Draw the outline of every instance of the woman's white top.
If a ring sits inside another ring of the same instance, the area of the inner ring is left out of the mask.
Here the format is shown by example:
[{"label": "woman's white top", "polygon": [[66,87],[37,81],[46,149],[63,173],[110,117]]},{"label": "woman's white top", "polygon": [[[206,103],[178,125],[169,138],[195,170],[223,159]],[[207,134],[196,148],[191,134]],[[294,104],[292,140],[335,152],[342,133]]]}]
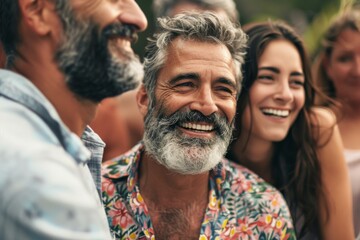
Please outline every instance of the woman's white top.
[{"label": "woman's white top", "polygon": [[353,214],[354,222],[355,236],[358,235],[360,236],[360,150],[355,150],[345,149],[345,151],[344,152],[348,167],[351,184],[353,201]]}]

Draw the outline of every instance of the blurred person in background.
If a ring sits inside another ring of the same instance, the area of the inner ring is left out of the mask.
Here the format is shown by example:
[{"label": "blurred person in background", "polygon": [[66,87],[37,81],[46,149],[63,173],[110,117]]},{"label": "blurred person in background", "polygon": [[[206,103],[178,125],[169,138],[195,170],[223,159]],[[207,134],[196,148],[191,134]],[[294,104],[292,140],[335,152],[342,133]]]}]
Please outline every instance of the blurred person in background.
[{"label": "blurred person in background", "polygon": [[218,16],[227,17],[233,22],[238,22],[238,14],[234,0],[153,0],[153,5],[152,5],[155,18],[167,16],[174,16],[177,14],[187,11],[194,11],[199,12],[210,11],[216,13]]},{"label": "blurred person in background", "polygon": [[99,104],[98,110],[94,119],[90,125],[106,144],[104,150],[103,161],[109,160],[122,154],[129,150],[142,139],[144,128],[143,118],[136,104],[136,94],[137,90],[131,90],[119,96],[105,99]]},{"label": "blurred person in background", "polygon": [[248,168],[270,183],[282,192],[289,206],[295,226],[298,239],[349,239],[354,239],[352,222],[350,189],[345,161],[342,153],[343,149],[336,121],[336,117],[330,110],[314,107],[314,98],[315,90],[311,75],[310,64],[302,41],[292,28],[284,23],[270,22],[248,24],[244,26],[244,31],[249,36],[248,48],[243,69],[244,74],[243,89],[238,99],[235,126],[234,140],[229,148],[227,158]]},{"label": "blurred person in background", "polygon": [[[356,236],[360,233],[360,8],[356,8],[347,10],[338,16],[332,21],[324,35],[322,43],[322,49],[317,61],[314,65],[314,75],[319,86],[325,93],[329,97],[341,103],[340,106],[339,129],[345,149],[344,151],[349,171],[352,189],[354,227]],[[318,98],[320,104],[327,106],[332,106],[332,102],[320,96]]]},{"label": "blurred person in background", "polygon": [[[101,104],[94,120],[91,124],[91,126],[100,136],[106,144],[104,151],[104,161],[111,159],[124,153],[141,140],[144,130],[144,126],[143,118],[136,105],[136,94],[137,90],[132,90],[120,96],[104,100]],[[216,13],[223,17],[228,17],[233,22],[238,22],[238,15],[235,3],[233,0],[153,0],[153,10],[156,18],[167,16],[172,16],[185,11],[199,11],[197,12],[210,11]]]},{"label": "blurred person in background", "polygon": [[135,1],[75,0],[0,0],[0,37],[7,59],[6,70],[0,69],[0,240],[52,240],[56,239],[81,240],[112,240],[106,215],[99,197],[100,191],[100,172],[104,142],[87,126],[94,116],[99,102],[105,98],[118,95],[137,86],[142,78],[142,65],[131,49],[130,43],[136,38],[137,32],[146,29],[147,21],[143,13]]}]

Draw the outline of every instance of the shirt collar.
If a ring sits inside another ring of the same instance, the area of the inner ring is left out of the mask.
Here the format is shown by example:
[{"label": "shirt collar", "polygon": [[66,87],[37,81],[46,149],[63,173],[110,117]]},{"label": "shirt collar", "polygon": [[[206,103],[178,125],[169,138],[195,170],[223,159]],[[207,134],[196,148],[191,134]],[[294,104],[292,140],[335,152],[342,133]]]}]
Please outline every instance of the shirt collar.
[{"label": "shirt collar", "polygon": [[79,137],[75,134],[71,132],[68,128],[62,121],[55,108],[50,102],[42,93],[32,82],[21,75],[11,71],[5,70],[0,70],[0,81],[8,86],[16,90],[19,95],[25,95],[29,98],[35,99],[39,103],[44,107],[49,114],[51,118],[55,121],[59,123],[60,127],[61,134],[64,140],[65,146],[65,150],[79,163],[86,164],[89,160],[91,155],[90,151],[86,148]]},{"label": "shirt collar", "polygon": [[[139,164],[141,160],[141,156],[145,149],[145,145],[141,142],[132,148],[128,153],[121,156],[117,159],[105,163],[103,169],[107,169],[103,176],[112,179],[119,179],[124,177],[128,177],[128,190],[132,191],[137,181],[137,177]],[[210,177],[213,181],[213,188],[216,188],[216,192],[222,192],[225,183],[227,183],[226,178],[227,172],[225,168],[222,160],[215,168],[210,171]],[[124,168],[125,165],[128,168]]]}]

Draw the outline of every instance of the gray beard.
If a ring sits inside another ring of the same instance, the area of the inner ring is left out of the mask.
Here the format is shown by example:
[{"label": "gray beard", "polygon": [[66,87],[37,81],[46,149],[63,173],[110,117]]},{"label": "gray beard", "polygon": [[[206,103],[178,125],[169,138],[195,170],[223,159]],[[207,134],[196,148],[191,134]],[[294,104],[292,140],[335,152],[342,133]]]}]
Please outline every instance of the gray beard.
[{"label": "gray beard", "polygon": [[184,136],[177,126],[177,117],[162,117],[160,112],[156,117],[154,110],[150,110],[145,119],[145,130],[143,139],[146,153],[153,157],[157,162],[174,172],[185,175],[192,175],[204,173],[216,167],[221,161],[226,151],[231,138],[232,129],[231,124],[223,124],[227,120],[222,120],[221,134],[216,134],[214,138],[210,139],[194,138]]}]

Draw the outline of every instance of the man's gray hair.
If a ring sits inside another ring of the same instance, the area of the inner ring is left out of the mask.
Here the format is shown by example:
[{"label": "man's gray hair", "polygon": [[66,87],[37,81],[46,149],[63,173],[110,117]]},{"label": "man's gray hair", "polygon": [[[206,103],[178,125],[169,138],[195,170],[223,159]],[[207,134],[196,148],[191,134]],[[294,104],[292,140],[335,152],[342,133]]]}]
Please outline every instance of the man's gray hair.
[{"label": "man's gray hair", "polygon": [[[158,19],[159,30],[150,40],[146,48],[144,63],[145,76],[143,82],[150,98],[150,108],[155,102],[155,90],[158,74],[164,65],[167,59],[167,54],[168,47],[174,39],[179,38],[186,40],[194,40],[200,42],[204,42],[218,44],[222,44],[226,46],[230,53],[234,62],[236,74],[236,81],[238,88],[238,94],[240,91],[241,82],[243,77],[241,67],[243,63],[246,49],[247,37],[240,27],[233,23],[228,18],[219,18],[214,13],[207,12],[203,13],[197,13],[179,14],[173,18],[167,17]],[[203,54],[207,54],[205,51]]]},{"label": "man's gray hair", "polygon": [[196,5],[207,10],[224,10],[227,15],[230,19],[231,21],[236,22],[238,21],[238,12],[234,0],[153,0],[153,11],[156,18],[162,17],[169,16],[171,12],[171,10],[179,4],[184,3],[191,3]]}]

